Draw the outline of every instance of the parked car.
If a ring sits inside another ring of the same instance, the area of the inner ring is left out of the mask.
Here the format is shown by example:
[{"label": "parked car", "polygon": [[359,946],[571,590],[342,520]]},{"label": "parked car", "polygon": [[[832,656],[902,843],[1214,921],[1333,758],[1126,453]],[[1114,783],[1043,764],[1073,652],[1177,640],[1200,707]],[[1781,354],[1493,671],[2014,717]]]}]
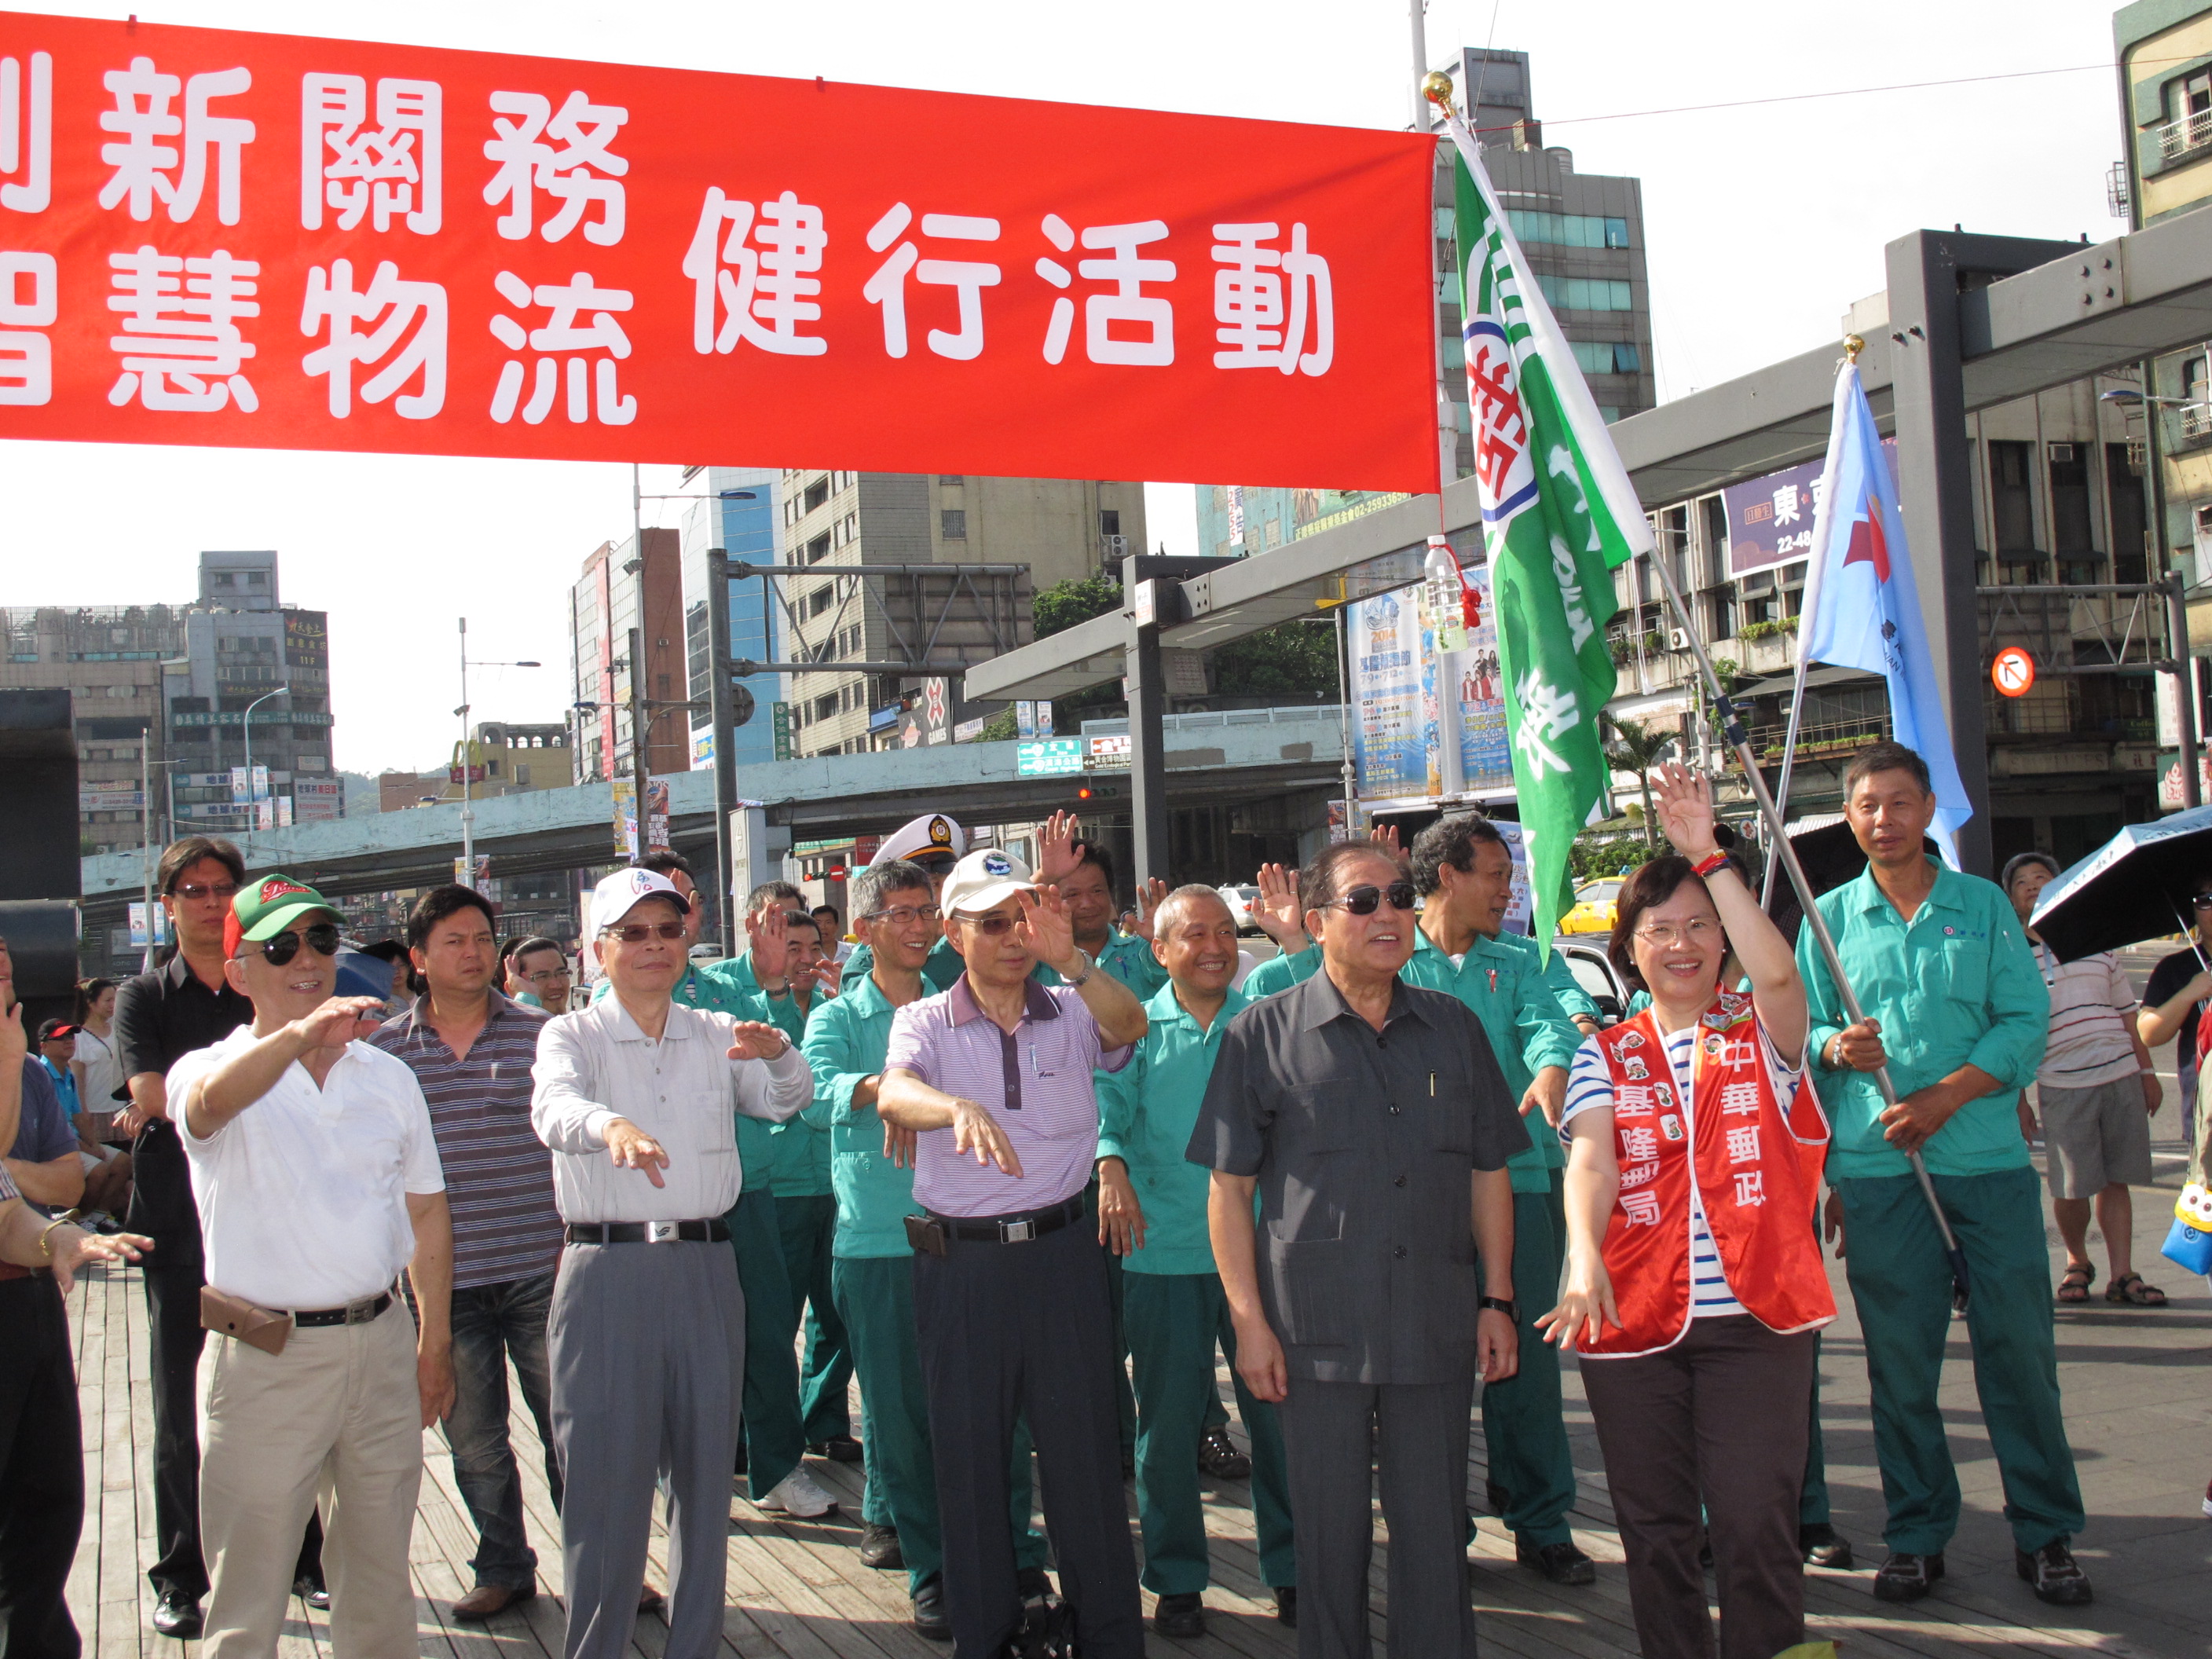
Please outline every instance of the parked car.
[{"label": "parked car", "polygon": [[1575,890],[1575,904],[1559,922],[1559,931],[1564,934],[1610,933],[1616,921],[1618,896],[1624,884],[1620,878],[1599,878],[1585,882]]},{"label": "parked car", "polygon": [[1623,980],[1607,957],[1604,947],[1581,939],[1563,937],[1554,939],[1553,948],[1566,960],[1578,985],[1596,1003],[1601,1025],[1610,1025],[1620,1022],[1631,995]]},{"label": "parked car", "polygon": [[1263,932],[1254,917],[1253,908],[1261,899],[1260,889],[1250,885],[1224,885],[1216,890],[1231,913],[1240,935],[1257,935]]}]

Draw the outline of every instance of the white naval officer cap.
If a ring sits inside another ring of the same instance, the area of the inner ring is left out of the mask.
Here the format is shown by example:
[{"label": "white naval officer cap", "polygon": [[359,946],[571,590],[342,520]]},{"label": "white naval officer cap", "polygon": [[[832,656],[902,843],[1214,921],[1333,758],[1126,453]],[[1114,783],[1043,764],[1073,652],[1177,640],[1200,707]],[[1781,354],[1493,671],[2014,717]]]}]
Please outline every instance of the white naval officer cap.
[{"label": "white naval officer cap", "polygon": [[945,814],[934,813],[916,817],[884,837],[870,862],[870,868],[896,860],[947,855],[957,860],[967,853],[966,836],[959,824]]}]

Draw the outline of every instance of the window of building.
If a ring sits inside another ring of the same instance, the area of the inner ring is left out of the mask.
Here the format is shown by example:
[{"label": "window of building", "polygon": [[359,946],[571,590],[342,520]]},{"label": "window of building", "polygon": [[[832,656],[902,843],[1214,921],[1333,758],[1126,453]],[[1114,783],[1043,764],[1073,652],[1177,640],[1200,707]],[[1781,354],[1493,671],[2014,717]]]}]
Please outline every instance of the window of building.
[{"label": "window of building", "polygon": [[942,538],[947,540],[964,540],[966,537],[966,516],[964,509],[941,509],[940,514],[940,532]]},{"label": "window of building", "polygon": [[840,701],[838,694],[831,693],[815,698],[813,704],[814,719],[818,721],[834,719],[839,711]]},{"label": "window of building", "polygon": [[1538,282],[1548,301],[1558,309],[1592,311],[1626,311],[1633,308],[1632,285],[1626,280],[1559,276],[1539,273]]},{"label": "window of building", "polygon": [[2094,552],[2089,490],[2088,447],[2075,443],[2051,443],[2048,447],[2051,507],[2051,550],[2057,556],[2079,558]]},{"label": "window of building", "polygon": [[2115,562],[2114,580],[2119,583],[2138,584],[2147,580],[2148,553],[2147,513],[2142,463],[2131,446],[2124,442],[2111,442],[2105,445],[2106,504],[2110,543]]},{"label": "window of building", "polygon": [[530,784],[530,767],[526,764],[517,764],[514,769],[514,780],[518,786],[527,787]]},{"label": "window of building", "polygon": [[835,596],[833,586],[823,586],[814,591],[807,599],[807,614],[810,617],[819,615],[830,608]]},{"label": "window of building", "polygon": [[1099,529],[1101,536],[1110,537],[1119,537],[1121,533],[1120,513],[1118,509],[1102,509],[1099,514]]},{"label": "window of building", "polygon": [[802,512],[811,512],[826,503],[830,494],[830,481],[826,475],[808,484],[804,492]]},{"label": "window of building", "polygon": [[1626,218],[1576,215],[1509,209],[1506,215],[1518,240],[1523,242],[1590,248],[1626,249],[1631,246]]},{"label": "window of building", "polygon": [[941,485],[960,486],[964,484],[964,475],[939,475],[938,481]]},{"label": "window of building", "polygon": [[267,573],[258,570],[245,572],[246,585],[250,587],[264,587],[267,584]]},{"label": "window of building", "polygon": [[828,556],[832,548],[832,538],[830,534],[825,532],[809,541],[805,550],[805,562],[817,563]]},{"label": "window of building", "polygon": [[1992,526],[1996,550],[2000,555],[2034,552],[2033,446],[2026,441],[1992,441],[1989,443]]}]

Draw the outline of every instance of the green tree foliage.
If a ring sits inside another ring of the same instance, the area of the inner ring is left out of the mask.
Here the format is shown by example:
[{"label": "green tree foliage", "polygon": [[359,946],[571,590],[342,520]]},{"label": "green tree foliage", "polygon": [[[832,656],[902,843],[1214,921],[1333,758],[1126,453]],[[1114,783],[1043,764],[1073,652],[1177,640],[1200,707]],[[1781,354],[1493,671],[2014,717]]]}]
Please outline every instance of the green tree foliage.
[{"label": "green tree foliage", "polygon": [[1014,739],[1018,736],[1015,710],[1009,706],[988,718],[978,736],[976,741],[1003,741]]},{"label": "green tree foliage", "polygon": [[1121,586],[1103,574],[1065,580],[1036,594],[1033,603],[1034,637],[1042,639],[1093,617],[1116,610],[1123,604]]},{"label": "green tree foliage", "polygon": [[1656,848],[1656,823],[1649,780],[1649,772],[1677,741],[1675,733],[1657,732],[1638,721],[1615,720],[1608,716],[1604,719],[1614,738],[1606,751],[1607,760],[1615,769],[1634,771],[1643,793],[1643,830],[1647,847]]},{"label": "green tree foliage", "polygon": [[1220,647],[1212,653],[1215,696],[1279,698],[1290,702],[1335,700],[1338,690],[1338,661],[1335,630],[1300,621],[1289,621]]},{"label": "green tree foliage", "polygon": [[1571,848],[1571,875],[1577,883],[1596,878],[1618,876],[1622,871],[1640,866],[1654,856],[1653,850],[1643,837],[1633,835],[1579,837]]}]

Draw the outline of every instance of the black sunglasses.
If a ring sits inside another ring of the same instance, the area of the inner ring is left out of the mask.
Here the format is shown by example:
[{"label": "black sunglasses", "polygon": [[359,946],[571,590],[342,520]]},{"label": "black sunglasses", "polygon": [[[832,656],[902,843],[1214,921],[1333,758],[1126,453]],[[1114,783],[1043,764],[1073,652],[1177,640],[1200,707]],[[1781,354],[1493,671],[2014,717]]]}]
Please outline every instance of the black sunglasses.
[{"label": "black sunglasses", "polygon": [[1407,912],[1413,910],[1416,899],[1415,889],[1410,881],[1399,880],[1384,888],[1368,884],[1355,887],[1329,902],[1324,908],[1340,907],[1357,917],[1373,915],[1380,905],[1386,902],[1395,910]]},{"label": "black sunglasses", "polygon": [[302,943],[319,955],[327,957],[335,957],[342,942],[339,926],[331,923],[314,923],[301,932],[284,932],[258,944],[261,954],[270,965],[281,967],[291,962],[298,953]]}]

